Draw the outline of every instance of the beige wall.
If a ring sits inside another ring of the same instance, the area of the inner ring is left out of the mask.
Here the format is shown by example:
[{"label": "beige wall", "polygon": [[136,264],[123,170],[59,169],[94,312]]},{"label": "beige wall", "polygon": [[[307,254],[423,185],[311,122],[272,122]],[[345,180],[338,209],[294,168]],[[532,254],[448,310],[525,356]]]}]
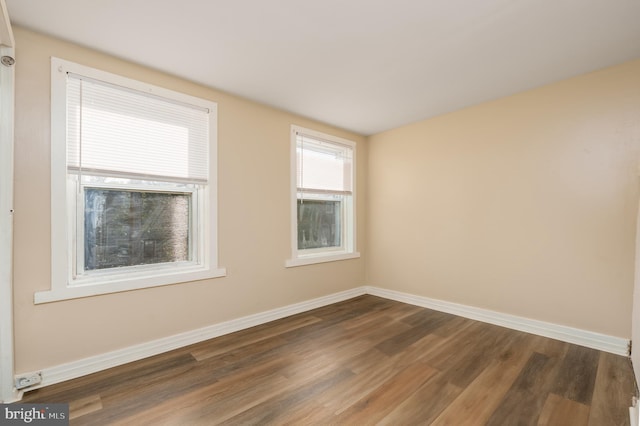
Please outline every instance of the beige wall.
[{"label": "beige wall", "polygon": [[[353,140],[357,143],[358,249],[364,249],[366,151],[365,138],[213,90],[89,50],[15,27],[16,47],[15,210],[15,305],[16,373],[28,372],[191,330],[248,315],[364,285],[364,259],[358,259],[285,269],[284,262],[290,256],[289,131],[292,123]],[[50,55],[217,102],[219,111],[218,151],[219,155],[219,265],[227,268],[228,277],[223,278],[39,305],[33,305],[34,292],[50,288]]]},{"label": "beige wall", "polygon": [[369,138],[367,284],[626,338],[631,337],[631,319],[640,139],[640,61],[635,61],[379,134]]}]

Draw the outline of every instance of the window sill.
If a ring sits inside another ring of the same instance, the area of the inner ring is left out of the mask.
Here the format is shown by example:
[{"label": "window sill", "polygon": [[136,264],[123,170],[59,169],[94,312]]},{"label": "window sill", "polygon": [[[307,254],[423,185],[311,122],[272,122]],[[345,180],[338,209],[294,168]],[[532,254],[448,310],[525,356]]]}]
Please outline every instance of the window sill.
[{"label": "window sill", "polygon": [[329,254],[324,254],[309,255],[302,257],[291,259],[286,260],[285,265],[287,268],[322,263],[345,260],[351,259],[360,258],[360,252],[353,252],[351,253]]},{"label": "window sill", "polygon": [[226,269],[220,268],[206,271],[190,272],[183,272],[176,274],[159,274],[155,276],[150,276],[140,279],[130,279],[125,278],[108,282],[71,286],[66,286],[62,288],[53,288],[49,290],[34,293],[34,304],[39,304],[65,300],[81,298],[114,293],[183,283],[191,281],[222,277],[226,276]]}]

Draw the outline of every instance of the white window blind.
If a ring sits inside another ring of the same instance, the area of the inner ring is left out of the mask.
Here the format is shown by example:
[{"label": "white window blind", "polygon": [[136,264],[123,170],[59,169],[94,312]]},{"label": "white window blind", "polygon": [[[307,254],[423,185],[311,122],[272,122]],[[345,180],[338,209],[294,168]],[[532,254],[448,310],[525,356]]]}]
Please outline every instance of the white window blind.
[{"label": "white window blind", "polygon": [[352,165],[353,159],[352,148],[348,146],[297,133],[296,137],[297,145],[297,186],[298,192],[306,192],[351,195],[353,191],[352,184]]},{"label": "white window blind", "polygon": [[69,170],[88,174],[93,173],[175,181],[208,182],[209,111],[203,108],[176,102],[156,96],[69,73],[67,84],[67,165]]}]

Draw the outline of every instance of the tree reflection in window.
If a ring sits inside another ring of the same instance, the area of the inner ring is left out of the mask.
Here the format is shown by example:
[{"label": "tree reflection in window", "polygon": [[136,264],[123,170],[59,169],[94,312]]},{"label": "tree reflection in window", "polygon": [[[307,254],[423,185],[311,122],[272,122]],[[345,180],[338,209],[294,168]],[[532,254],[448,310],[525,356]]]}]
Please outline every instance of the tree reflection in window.
[{"label": "tree reflection in window", "polygon": [[297,205],[298,215],[298,249],[306,249],[323,248],[340,247],[342,243],[341,238],[342,233],[340,228],[341,220],[341,201],[318,200],[298,199]]},{"label": "tree reflection in window", "polygon": [[190,260],[189,245],[189,230],[191,195],[183,193],[168,193],[145,191],[132,191],[94,188],[85,188],[84,233],[84,270],[91,270],[138,265],[164,263]]}]

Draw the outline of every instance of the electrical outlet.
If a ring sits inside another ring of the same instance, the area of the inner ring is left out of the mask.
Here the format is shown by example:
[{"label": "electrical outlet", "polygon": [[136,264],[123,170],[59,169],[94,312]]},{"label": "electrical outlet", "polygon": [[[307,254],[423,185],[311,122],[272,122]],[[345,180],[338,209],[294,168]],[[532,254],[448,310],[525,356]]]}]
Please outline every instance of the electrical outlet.
[{"label": "electrical outlet", "polygon": [[17,390],[19,390],[36,385],[42,382],[42,375],[41,371],[36,373],[25,376],[16,377],[15,382],[15,386]]}]

